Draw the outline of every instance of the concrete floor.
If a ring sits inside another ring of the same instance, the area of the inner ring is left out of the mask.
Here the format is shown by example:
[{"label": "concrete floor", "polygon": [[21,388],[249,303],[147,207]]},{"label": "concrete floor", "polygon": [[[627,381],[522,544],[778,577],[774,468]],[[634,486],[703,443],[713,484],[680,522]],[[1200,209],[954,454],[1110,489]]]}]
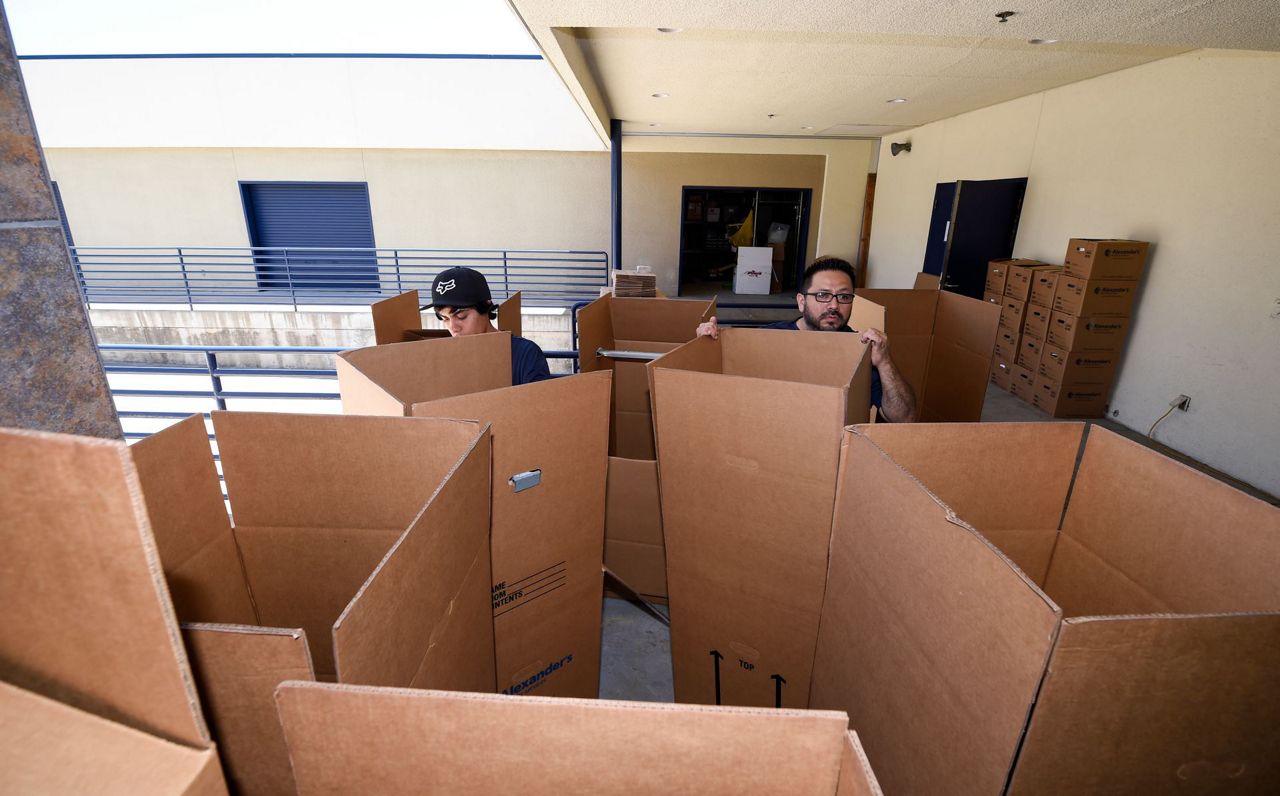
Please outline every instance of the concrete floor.
[{"label": "concrete floor", "polygon": [[[604,602],[600,698],[666,702],[674,702],[671,667],[669,627],[640,608],[622,599],[606,598]],[[1059,422],[1027,403],[989,384],[982,416],[982,422]],[[1273,504],[1277,504],[1277,499],[1188,458],[1110,420],[1102,419],[1093,422],[1148,446]],[[658,610],[667,613],[666,606],[657,606]]]}]

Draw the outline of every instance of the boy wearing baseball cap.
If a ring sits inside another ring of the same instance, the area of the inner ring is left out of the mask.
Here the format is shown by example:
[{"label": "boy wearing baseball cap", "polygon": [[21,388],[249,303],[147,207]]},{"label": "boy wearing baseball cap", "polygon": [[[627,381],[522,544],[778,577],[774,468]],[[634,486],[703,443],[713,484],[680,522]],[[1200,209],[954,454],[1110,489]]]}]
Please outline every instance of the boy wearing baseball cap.
[{"label": "boy wearing baseball cap", "polygon": [[[492,300],[490,289],[484,276],[476,270],[462,267],[448,268],[436,276],[432,284],[432,306],[438,319],[444,323],[451,336],[457,337],[498,331],[491,322],[496,316],[497,306]],[[519,385],[551,378],[546,357],[536,343],[514,334],[511,339],[512,385]]]}]

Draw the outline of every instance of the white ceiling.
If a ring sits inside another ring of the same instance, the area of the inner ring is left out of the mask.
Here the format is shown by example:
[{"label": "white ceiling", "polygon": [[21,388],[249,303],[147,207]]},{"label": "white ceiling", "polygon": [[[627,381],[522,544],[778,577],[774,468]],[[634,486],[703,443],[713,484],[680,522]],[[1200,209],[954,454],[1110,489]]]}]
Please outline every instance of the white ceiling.
[{"label": "white ceiling", "polygon": [[[626,4],[605,0],[510,0],[540,47],[601,136],[606,138],[609,118],[622,118],[624,132],[873,137],[1198,48],[1280,50],[1280,4],[1273,0],[1030,0],[1011,5],[1015,15],[1002,24],[994,14],[1006,8],[985,0],[876,2],[869,0],[813,0],[785,3],[744,0],[652,1]],[[1030,45],[1032,39],[1058,39],[1054,44]],[[658,27],[680,28],[676,33],[659,33]],[[899,96],[910,100],[899,105],[886,102]]]}]

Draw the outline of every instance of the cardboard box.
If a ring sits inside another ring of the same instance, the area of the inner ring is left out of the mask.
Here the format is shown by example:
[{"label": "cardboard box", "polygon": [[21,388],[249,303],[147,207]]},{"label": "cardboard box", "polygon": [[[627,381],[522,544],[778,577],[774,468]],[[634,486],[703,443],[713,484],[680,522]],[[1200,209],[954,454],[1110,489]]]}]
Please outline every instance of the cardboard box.
[{"label": "cardboard box", "polygon": [[1011,365],[1008,361],[1001,359],[994,360],[990,378],[990,381],[1002,390],[1009,391],[1012,383],[1012,378]]},{"label": "cardboard box", "polygon": [[489,605],[489,507],[490,443],[488,430],[469,422],[396,418],[213,412],[213,423],[235,527],[227,516],[203,418],[198,414],[138,442],[130,449],[174,605],[232,784],[238,789],[283,792],[293,788],[288,758],[273,711],[272,691],[284,679],[319,678],[341,682],[494,691],[493,636]]},{"label": "cardboard box", "polygon": [[1055,417],[1064,418],[1096,418],[1104,416],[1112,385],[1110,378],[1105,381],[1090,380],[1088,376],[1065,382],[1038,374],[1035,379],[1031,402],[1034,406]]},{"label": "cardboard box", "polygon": [[1021,334],[1000,325],[997,331],[997,337],[994,352],[994,358],[1008,361],[1016,361],[1020,350]]},{"label": "cardboard box", "polygon": [[980,420],[999,322],[999,310],[992,305],[947,291],[926,290],[861,289],[856,292],[849,324],[855,329],[879,328],[889,336],[895,365],[916,393],[918,419],[927,422]]},{"label": "cardboard box", "polygon": [[[417,290],[411,290],[392,298],[370,304],[376,345],[449,337],[449,332],[443,328],[426,329],[422,327],[420,295]],[[516,292],[500,303],[495,323],[498,329],[518,336],[522,335],[521,292]],[[429,305],[425,311],[432,312]]]},{"label": "cardboard box", "polygon": [[1036,373],[1060,383],[1077,382],[1086,382],[1098,384],[1111,384],[1118,366],[1120,354],[1114,352],[1096,351],[1066,351],[1053,345],[1045,344]]},{"label": "cardboard box", "polygon": [[742,295],[766,295],[770,294],[773,270],[773,250],[767,246],[762,247],[739,247],[737,263],[734,276],[733,293]]},{"label": "cardboard box", "polygon": [[[5,520],[0,523],[0,598],[5,606],[0,628],[0,680],[39,697],[9,690],[1,708],[0,770],[7,780],[20,768],[35,778],[25,790],[43,793],[74,770],[52,766],[26,767],[33,762],[24,751],[87,756],[97,751],[78,742],[91,736],[120,738],[121,731],[68,712],[71,707],[182,749],[170,751],[135,735],[137,758],[102,762],[87,784],[101,788],[111,766],[144,765],[147,758],[166,768],[174,785],[190,774],[193,792],[226,792],[193,682],[191,668],[181,640],[128,447],[122,442],[21,430],[0,430],[0,494],[4,495]],[[147,771],[129,771],[135,784],[147,779]],[[43,702],[41,696],[70,708]]]},{"label": "cardboard box", "polygon": [[1018,352],[1017,361],[1018,365],[1034,372],[1038,372],[1042,353],[1043,341],[1031,336],[1025,336],[1022,340]]},{"label": "cardboard box", "polygon": [[1036,262],[1034,264],[1022,262],[1018,264],[1011,264],[1008,268],[1009,273],[1004,292],[1006,296],[1025,302],[1030,300],[1031,292],[1037,276],[1043,273],[1055,273],[1062,270],[1062,266],[1053,265]]},{"label": "cardboard box", "polygon": [[1090,350],[1118,352],[1122,350],[1129,330],[1130,321],[1126,318],[1115,316],[1091,316],[1082,318],[1062,312],[1052,312],[1050,320],[1047,342],[1062,349],[1083,351]]},{"label": "cardboard box", "polygon": [[[870,354],[855,334],[731,328],[721,331],[719,340],[698,338],[651,363],[669,594],[672,606],[671,641],[675,695],[678,702],[793,707],[807,707],[809,676],[825,573],[837,450],[831,440],[845,422],[865,422],[869,414]],[[804,450],[803,457],[780,455],[786,450]]]},{"label": "cardboard box", "polygon": [[1035,372],[1028,368],[1018,365],[1010,366],[1011,376],[1009,391],[1012,395],[1030,403],[1032,397],[1035,380]]},{"label": "cardboard box", "polygon": [[1078,316],[1091,315],[1105,315],[1129,317],[1137,295],[1138,281],[1098,280],[1085,281],[1073,276],[1066,276],[1060,280],[1054,299],[1054,310]]},{"label": "cardboard box", "polygon": [[1022,329],[1022,334],[1032,336],[1044,341],[1047,337],[1050,318],[1052,311],[1047,308],[1034,305],[1028,305]]},{"label": "cardboard box", "polygon": [[4,683],[0,684],[0,786],[7,793],[90,793],[227,794],[217,755],[212,748],[196,749],[156,737]]},{"label": "cardboard box", "polygon": [[826,796],[872,796],[881,792],[856,735],[848,730],[848,717],[842,712],[769,710],[546,698],[517,700],[429,691],[341,687],[309,683],[289,683],[278,689],[277,705],[299,781],[299,793],[375,793],[399,796],[431,790],[449,793],[491,793],[509,790],[513,782],[529,794],[798,793]]},{"label": "cardboard box", "polygon": [[998,307],[1003,304],[1003,293],[999,293],[992,291],[984,291],[983,301],[989,303],[996,305]]},{"label": "cardboard box", "polygon": [[1071,239],[1065,256],[1065,270],[1068,275],[1080,279],[1089,280],[1114,279],[1136,281],[1141,277],[1146,265],[1149,243],[1140,241],[1109,239]]},{"label": "cardboard box", "polygon": [[1009,259],[1000,259],[989,261],[986,279],[984,285],[985,292],[995,293],[1002,296],[1007,282]]},{"label": "cardboard box", "polygon": [[916,274],[913,285],[913,289],[925,289],[936,290],[940,289],[940,277],[937,275],[921,272]]},{"label": "cardboard box", "polygon": [[1051,309],[1058,282],[1063,273],[1063,268],[1059,266],[1054,268],[1038,271],[1032,276],[1029,303],[1035,305]]},{"label": "cardboard box", "polygon": [[661,515],[657,499],[658,483],[649,382],[645,362],[598,357],[595,352],[600,349],[665,353],[694,338],[697,326],[715,314],[716,301],[623,299],[605,295],[578,312],[580,363],[582,372],[609,370],[614,373],[613,402],[610,436],[610,469],[605,532],[605,566],[635,592],[655,601],[665,601],[665,591],[657,591],[664,582]]},{"label": "cardboard box", "polygon": [[454,338],[450,337],[380,345],[344,351],[336,355],[335,362],[344,414],[411,416],[413,404],[512,386],[510,333],[489,333]]},{"label": "cardboard box", "polygon": [[1002,300],[999,322],[999,326],[1014,332],[1020,332],[1023,327],[1023,321],[1026,315],[1026,302],[1006,295]]},{"label": "cardboard box", "polygon": [[1280,787],[1280,681],[1275,676],[1280,657],[1280,510],[1096,425],[1073,423],[987,423],[860,427],[846,432],[813,685],[812,707],[848,710],[887,793],[1059,793],[1276,792]]}]

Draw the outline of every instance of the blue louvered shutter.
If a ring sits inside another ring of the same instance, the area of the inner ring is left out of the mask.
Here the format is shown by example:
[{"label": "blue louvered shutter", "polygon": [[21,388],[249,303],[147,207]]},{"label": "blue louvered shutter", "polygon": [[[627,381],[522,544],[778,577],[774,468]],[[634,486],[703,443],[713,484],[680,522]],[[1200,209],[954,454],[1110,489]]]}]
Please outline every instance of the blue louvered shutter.
[{"label": "blue louvered shutter", "polygon": [[[374,237],[367,185],[363,183],[242,183],[241,188],[252,247],[271,249],[254,253],[259,287],[266,289],[298,289],[336,291],[378,288]],[[367,251],[341,251],[346,249],[362,249]]]}]

